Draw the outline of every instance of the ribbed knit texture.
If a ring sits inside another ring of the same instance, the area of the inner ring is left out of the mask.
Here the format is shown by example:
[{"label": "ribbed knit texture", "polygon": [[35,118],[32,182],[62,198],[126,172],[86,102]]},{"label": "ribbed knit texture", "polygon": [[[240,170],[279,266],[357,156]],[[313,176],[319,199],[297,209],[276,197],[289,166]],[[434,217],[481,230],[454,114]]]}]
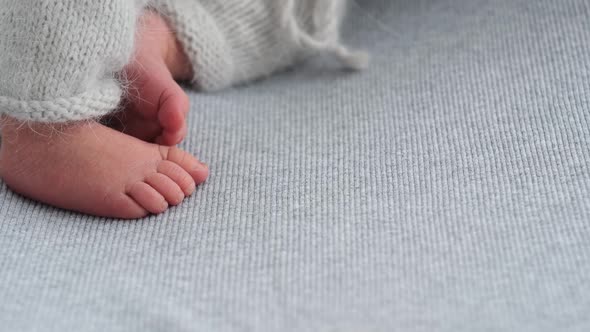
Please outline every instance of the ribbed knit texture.
[{"label": "ribbed knit texture", "polygon": [[344,34],[347,44],[366,46],[374,57],[370,68],[359,74],[348,75],[323,68],[323,61],[254,85],[212,95],[191,93],[190,132],[183,146],[211,165],[211,179],[180,206],[163,215],[132,222],[93,218],[41,206],[0,187],[0,331],[379,331],[442,332],[503,331],[590,331],[590,64],[590,10],[588,0],[457,0],[411,1],[360,1]]},{"label": "ribbed knit texture", "polygon": [[132,51],[137,11],[134,1],[127,0],[83,1],[57,1],[49,0],[31,1],[0,0],[0,112],[20,119],[43,122],[59,122],[99,117],[115,109],[120,101],[121,90],[114,76],[128,61]]}]

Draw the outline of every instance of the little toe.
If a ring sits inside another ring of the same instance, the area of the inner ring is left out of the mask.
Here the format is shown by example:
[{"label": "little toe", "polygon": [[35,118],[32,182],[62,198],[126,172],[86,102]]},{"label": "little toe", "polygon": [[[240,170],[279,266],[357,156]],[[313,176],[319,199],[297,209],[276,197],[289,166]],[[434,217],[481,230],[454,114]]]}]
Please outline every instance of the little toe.
[{"label": "little toe", "polygon": [[179,205],[183,201],[185,197],[184,193],[178,184],[170,178],[163,174],[159,173],[154,173],[146,177],[145,182],[148,184],[161,194],[169,204],[174,206]]},{"label": "little toe", "polygon": [[196,186],[195,181],[188,172],[184,170],[181,166],[170,161],[161,161],[156,170],[170,179],[177,184],[180,189],[181,189],[185,196],[191,195],[194,191]]},{"label": "little toe", "polygon": [[[116,195],[110,195],[105,198],[105,202],[107,202],[109,207],[108,211],[113,211],[113,214],[109,216],[124,219],[138,219],[146,216],[150,213],[141,206],[133,199],[129,196],[123,193]],[[102,213],[96,213],[100,215]]]},{"label": "little toe", "polygon": [[186,152],[182,150],[175,147],[171,147],[166,150],[166,154],[163,159],[165,159],[179,165],[181,167],[187,172],[188,172],[197,184],[203,183],[207,178],[209,174],[209,169],[207,165],[201,162],[193,156]]},{"label": "little toe", "polygon": [[155,214],[159,214],[163,212],[168,209],[168,204],[163,196],[155,189],[146,183],[144,182],[137,182],[131,186],[128,191],[128,195],[132,198],[141,206],[150,213]]}]

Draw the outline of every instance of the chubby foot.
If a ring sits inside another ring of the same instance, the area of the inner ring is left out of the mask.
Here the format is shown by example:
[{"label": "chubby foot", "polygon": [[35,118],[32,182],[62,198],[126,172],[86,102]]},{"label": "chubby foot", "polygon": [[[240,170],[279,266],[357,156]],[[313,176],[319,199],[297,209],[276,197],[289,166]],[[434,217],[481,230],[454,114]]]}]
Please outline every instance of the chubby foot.
[{"label": "chubby foot", "polygon": [[187,95],[175,80],[188,80],[192,75],[191,65],[170,27],[160,15],[151,11],[146,11],[139,19],[134,58],[122,73],[122,79],[128,91],[125,110],[112,116],[108,122],[112,127],[137,138],[147,141],[165,145],[176,145],[186,136],[186,118],[189,108],[189,100]]},{"label": "chubby foot", "polygon": [[2,129],[2,144],[0,150],[0,174],[7,185],[16,192],[35,200],[62,208],[99,216],[133,219],[164,212],[170,205],[177,205],[194,192],[195,186],[205,181],[208,175],[208,167],[186,152],[176,148],[147,143],[94,122],[75,123],[57,127],[44,124],[27,125],[12,119],[4,119]]}]

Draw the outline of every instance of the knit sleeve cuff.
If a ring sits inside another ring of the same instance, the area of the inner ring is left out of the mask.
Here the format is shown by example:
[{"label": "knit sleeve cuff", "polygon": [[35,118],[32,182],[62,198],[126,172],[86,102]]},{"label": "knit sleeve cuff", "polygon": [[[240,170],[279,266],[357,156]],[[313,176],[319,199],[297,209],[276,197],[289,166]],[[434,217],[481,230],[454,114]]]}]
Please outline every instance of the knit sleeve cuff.
[{"label": "knit sleeve cuff", "polygon": [[113,80],[102,83],[100,87],[95,87],[91,90],[77,95],[49,100],[20,100],[13,97],[0,96],[0,108],[3,114],[23,121],[44,122],[55,123],[84,120],[101,117],[110,112],[118,107],[122,94],[121,88],[118,83]]},{"label": "knit sleeve cuff", "polygon": [[119,106],[122,90],[116,74],[123,69],[132,54],[137,14],[141,4],[133,1],[108,0],[94,1],[64,0],[60,1],[7,1],[0,12],[0,113],[22,120],[38,122],[66,122],[98,118],[114,110]]}]

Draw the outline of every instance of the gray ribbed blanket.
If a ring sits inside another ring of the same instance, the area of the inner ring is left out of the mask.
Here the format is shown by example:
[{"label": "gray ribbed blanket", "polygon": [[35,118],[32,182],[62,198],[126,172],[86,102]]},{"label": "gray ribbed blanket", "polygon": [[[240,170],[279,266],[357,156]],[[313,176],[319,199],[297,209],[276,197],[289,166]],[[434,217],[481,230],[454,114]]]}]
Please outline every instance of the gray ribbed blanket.
[{"label": "gray ribbed blanket", "polygon": [[590,3],[586,0],[372,0],[354,5],[345,34],[349,44],[368,48],[373,55],[372,67],[360,74],[334,73],[330,59],[315,61],[292,71],[251,85],[209,95],[191,92],[192,106],[189,137],[183,146],[210,164],[213,175],[186,203],[160,216],[129,222],[92,218],[39,205],[13,194],[0,184],[0,331],[527,331],[589,331],[590,318]]}]

